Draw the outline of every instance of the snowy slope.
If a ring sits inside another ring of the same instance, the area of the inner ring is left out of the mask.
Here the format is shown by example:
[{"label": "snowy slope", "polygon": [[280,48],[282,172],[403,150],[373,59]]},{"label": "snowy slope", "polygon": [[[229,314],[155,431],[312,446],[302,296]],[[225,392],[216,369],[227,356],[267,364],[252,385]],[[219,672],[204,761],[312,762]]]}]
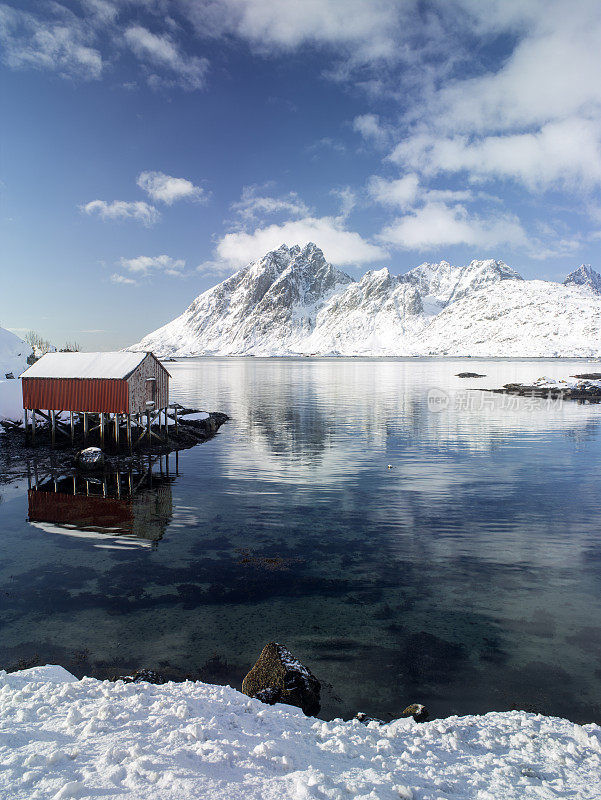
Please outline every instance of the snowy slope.
[{"label": "snowy slope", "polygon": [[480,290],[447,307],[431,321],[421,338],[425,353],[481,356],[516,357],[557,357],[562,356],[593,357],[601,355],[601,297],[580,288],[536,280],[521,282],[505,281],[485,290]]},{"label": "snowy slope", "polygon": [[570,799],[600,800],[601,728],[593,723],[582,726],[563,720],[514,711],[477,716],[455,717],[419,724],[408,718],[381,725],[307,718],[297,709],[284,705],[266,706],[228,687],[189,682],[162,685],[110,683],[88,678],[78,681],[61,668],[45,666],[10,674],[0,672],[0,794],[1,800],[65,800],[72,797],[99,800],[308,800],[532,800]]},{"label": "snowy slope", "polygon": [[[31,354],[32,350],[28,344],[9,331],[0,327],[0,420],[7,419],[18,422],[22,417],[22,398],[21,383],[17,378],[27,367],[27,357]],[[15,379],[6,379],[6,374],[12,374]]]},{"label": "snowy slope", "polygon": [[31,354],[32,350],[30,346],[24,341],[9,331],[0,327],[0,379],[4,379],[6,373],[13,373],[15,378],[23,372],[27,367],[27,357]]},{"label": "snowy slope", "polygon": [[483,260],[459,268],[446,262],[423,264],[400,276],[392,276],[387,269],[367,272],[359,282],[329,265],[318,247],[310,243],[303,248],[282,246],[199,296],[182,315],[128,349],[151,350],[160,357],[210,354],[271,356],[276,355],[424,355],[431,354],[501,356],[582,356],[601,356],[598,320],[601,316],[601,294],[596,291],[596,273],[583,266],[566,279],[566,285],[526,280],[501,261]]}]

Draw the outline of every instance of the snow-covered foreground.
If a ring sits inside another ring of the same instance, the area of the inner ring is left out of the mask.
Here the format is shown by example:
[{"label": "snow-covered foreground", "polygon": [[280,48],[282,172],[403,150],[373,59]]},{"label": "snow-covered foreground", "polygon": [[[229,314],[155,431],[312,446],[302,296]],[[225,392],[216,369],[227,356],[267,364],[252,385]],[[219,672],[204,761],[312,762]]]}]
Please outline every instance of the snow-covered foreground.
[{"label": "snow-covered foreground", "polygon": [[419,724],[408,718],[383,725],[338,721],[327,722],[305,717],[300,711],[281,704],[270,708],[230,688],[190,682],[164,685],[110,683],[88,678],[78,681],[60,667],[47,666],[10,674],[0,671],[0,797],[6,800],[82,798],[175,800],[214,799],[306,800],[313,798],[378,800],[464,798],[507,800],[511,798],[601,798],[601,728],[594,724],[579,726],[565,720],[515,712],[451,718]]}]

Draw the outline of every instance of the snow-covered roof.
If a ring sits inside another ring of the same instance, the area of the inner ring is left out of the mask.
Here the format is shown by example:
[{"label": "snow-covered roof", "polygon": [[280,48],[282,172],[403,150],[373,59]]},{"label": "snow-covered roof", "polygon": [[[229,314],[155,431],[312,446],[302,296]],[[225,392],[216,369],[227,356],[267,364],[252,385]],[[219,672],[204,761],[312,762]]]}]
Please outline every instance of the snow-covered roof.
[{"label": "snow-covered roof", "polygon": [[56,378],[123,379],[129,376],[132,372],[146,357],[147,352],[97,352],[47,353],[21,375],[25,378]]}]

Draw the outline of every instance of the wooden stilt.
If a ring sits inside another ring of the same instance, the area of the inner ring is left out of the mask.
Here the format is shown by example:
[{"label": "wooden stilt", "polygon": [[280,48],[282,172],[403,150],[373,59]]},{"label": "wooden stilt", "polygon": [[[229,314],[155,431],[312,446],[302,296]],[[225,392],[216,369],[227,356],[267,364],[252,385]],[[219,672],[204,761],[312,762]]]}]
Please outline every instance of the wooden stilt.
[{"label": "wooden stilt", "polygon": [[132,451],[132,447],[131,426],[131,415],[127,413],[126,421],[127,419],[127,438],[128,448],[130,452]]},{"label": "wooden stilt", "polygon": [[178,408],[177,403],[174,407],[175,423],[175,429],[176,435],[178,432]]},{"label": "wooden stilt", "polygon": [[87,412],[84,412],[83,417],[83,428],[84,444],[87,444],[88,436],[88,416]]},{"label": "wooden stilt", "polygon": [[116,489],[117,499],[121,499],[121,489],[120,474],[117,470],[116,477]]},{"label": "wooden stilt", "polygon": [[115,415],[115,438],[116,446],[119,447],[119,432],[120,416],[117,412]]},{"label": "wooden stilt", "polygon": [[55,447],[56,431],[56,413],[53,409],[51,412],[50,410],[51,420],[51,444],[53,448]]},{"label": "wooden stilt", "polygon": [[28,436],[28,410],[24,408],[24,425],[25,437],[25,441],[27,444]]},{"label": "wooden stilt", "polygon": [[74,443],[74,414],[72,410],[70,413],[70,427],[71,445],[75,444]]},{"label": "wooden stilt", "polygon": [[35,444],[36,424],[36,414],[35,410],[32,410],[32,425],[31,438],[32,444]]},{"label": "wooden stilt", "polygon": [[128,475],[129,494],[132,499],[133,497],[133,477],[132,470],[129,470]]},{"label": "wooden stilt", "polygon": [[100,441],[101,449],[104,449],[104,431],[105,417],[104,412],[100,412]]},{"label": "wooden stilt", "polygon": [[73,495],[76,495],[76,478],[74,474],[72,479],[73,487]]},{"label": "wooden stilt", "polygon": [[151,442],[151,418],[150,411],[147,411],[147,438],[149,445]]}]

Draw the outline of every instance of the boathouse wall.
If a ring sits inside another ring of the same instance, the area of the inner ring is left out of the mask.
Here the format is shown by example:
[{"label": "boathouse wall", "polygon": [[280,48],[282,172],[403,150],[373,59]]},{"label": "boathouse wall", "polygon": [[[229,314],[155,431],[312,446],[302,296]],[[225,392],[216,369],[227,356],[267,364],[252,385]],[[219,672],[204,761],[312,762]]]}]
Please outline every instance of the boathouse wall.
[{"label": "boathouse wall", "polygon": [[72,412],[113,413],[128,413],[128,381],[123,379],[67,378],[24,378],[22,380],[23,408],[31,410],[36,409],[59,410]]},{"label": "boathouse wall", "polygon": [[129,404],[128,413],[132,414],[145,412],[148,408],[146,404],[149,401],[154,401],[154,410],[166,408],[169,404],[169,374],[160,362],[152,354],[148,354],[144,360],[127,379],[129,396]]}]

